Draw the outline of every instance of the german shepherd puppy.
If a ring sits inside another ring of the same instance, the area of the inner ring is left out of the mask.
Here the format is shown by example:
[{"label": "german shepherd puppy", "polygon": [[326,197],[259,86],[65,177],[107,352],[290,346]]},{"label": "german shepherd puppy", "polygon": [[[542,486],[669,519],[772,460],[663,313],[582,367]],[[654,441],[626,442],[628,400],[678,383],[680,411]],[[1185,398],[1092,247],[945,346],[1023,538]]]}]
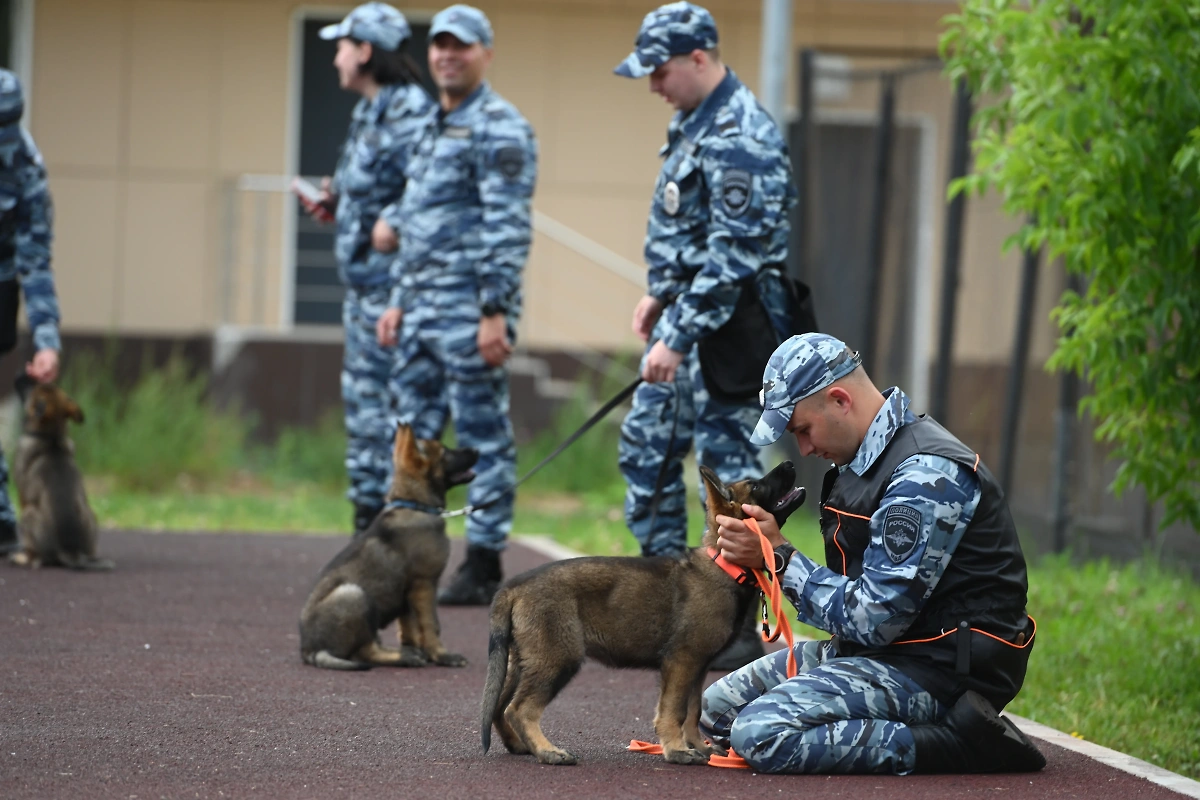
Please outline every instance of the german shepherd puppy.
[{"label": "german shepherd puppy", "polygon": [[18,530],[20,549],[9,557],[12,563],[22,566],[61,566],[82,570],[112,570],[114,562],[96,557],[98,524],[87,498],[82,477],[74,458],[73,445],[67,434],[68,420],[83,423],[84,415],[78,404],[55,384],[37,384],[30,376],[21,375],[14,384],[24,407],[24,423],[14,462],[14,479],[21,508]]},{"label": "german shepherd puppy", "polygon": [[758,590],[753,582],[740,584],[715,563],[707,548],[716,548],[718,514],[744,519],[743,502],[771,509],[780,523],[804,502],[805,490],[794,486],[796,471],[787,461],[759,480],[744,480],[726,487],[710,468],[699,468],[706,487],[706,530],[702,545],[682,557],[592,557],[553,562],[515,577],[500,587],[491,608],[488,669],[481,710],[481,735],[484,752],[489,749],[492,724],[510,753],[533,753],[542,764],[575,765],[576,757],[549,742],[539,724],[544,710],[589,656],[612,667],[659,668],[661,684],[654,725],[667,762],[702,765],[718,748],[706,745],[698,730],[702,683],[709,663],[736,635],[748,614],[755,613]]},{"label": "german shepherd puppy", "polygon": [[[429,662],[445,666],[466,666],[466,658],[446,651],[441,642],[435,602],[436,586],[448,560],[450,546],[440,514],[448,488],[471,481],[478,452],[472,449],[448,449],[437,441],[417,439],[409,426],[400,425],[394,438],[394,475],[384,510],[323,568],[301,614],[299,624],[301,657],[306,664],[329,669],[366,669],[373,665],[422,666]],[[399,619],[400,649],[383,648],[377,631]]]}]

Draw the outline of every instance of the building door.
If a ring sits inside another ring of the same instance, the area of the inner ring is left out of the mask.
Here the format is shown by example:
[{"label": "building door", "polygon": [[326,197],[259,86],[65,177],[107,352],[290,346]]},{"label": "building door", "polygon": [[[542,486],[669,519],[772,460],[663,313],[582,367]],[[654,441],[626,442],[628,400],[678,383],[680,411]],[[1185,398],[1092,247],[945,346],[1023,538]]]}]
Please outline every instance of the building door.
[{"label": "building door", "polygon": [[[321,27],[340,20],[340,16],[313,15],[304,19],[302,34],[299,151],[298,173],[313,178],[332,175],[348,128],[352,110],[360,96],[340,89],[333,63],[337,42],[320,39],[318,34]],[[296,204],[294,323],[299,324],[341,324],[342,316],[341,306],[344,290],[338,279],[333,249],[334,226],[317,224]],[[432,90],[432,83],[428,76],[427,51],[428,22],[417,24],[410,19],[414,34],[406,46],[414,60],[421,68],[426,88]]]},{"label": "building door", "polygon": [[[870,276],[869,249],[875,166],[875,125],[818,119],[809,161],[814,171],[809,202],[811,216],[807,274],[802,277],[812,289],[819,329],[862,351],[873,349],[872,381],[881,389],[892,385],[911,386],[916,377],[910,374],[913,361],[913,306],[917,256],[918,198],[921,132],[917,127],[897,122],[893,135],[882,270],[875,342],[867,342]],[[825,466],[804,458],[798,464],[802,484],[819,487]],[[791,251],[799,252],[799,220],[794,218]],[[798,153],[799,125],[791,125],[790,149]]]},{"label": "building door", "polygon": [[11,70],[15,68],[12,57],[13,45],[12,41],[14,26],[14,18],[16,11],[12,0],[0,0],[0,67]]}]

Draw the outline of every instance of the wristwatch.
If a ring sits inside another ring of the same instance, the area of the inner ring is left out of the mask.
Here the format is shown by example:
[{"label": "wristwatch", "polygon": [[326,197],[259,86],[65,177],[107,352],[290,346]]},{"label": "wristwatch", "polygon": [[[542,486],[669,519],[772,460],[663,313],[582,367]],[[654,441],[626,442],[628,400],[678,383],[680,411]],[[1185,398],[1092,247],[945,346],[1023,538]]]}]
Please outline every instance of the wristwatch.
[{"label": "wristwatch", "polygon": [[796,552],[796,548],[787,542],[785,542],[774,549],[774,559],[773,572],[778,576],[782,576],[792,556]]},{"label": "wristwatch", "polygon": [[491,317],[496,315],[505,313],[505,310],[496,303],[492,302],[481,304],[480,311],[482,317]]}]

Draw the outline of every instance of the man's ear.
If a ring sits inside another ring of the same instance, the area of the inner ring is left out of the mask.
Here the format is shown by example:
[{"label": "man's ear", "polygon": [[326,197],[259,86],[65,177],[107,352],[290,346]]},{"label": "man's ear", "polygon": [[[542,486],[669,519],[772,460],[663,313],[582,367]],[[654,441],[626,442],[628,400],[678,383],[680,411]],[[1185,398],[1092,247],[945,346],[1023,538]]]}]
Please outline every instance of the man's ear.
[{"label": "man's ear", "polygon": [[837,407],[837,409],[843,413],[847,412],[853,405],[853,399],[851,393],[841,386],[833,386],[826,390],[826,397],[827,401]]}]

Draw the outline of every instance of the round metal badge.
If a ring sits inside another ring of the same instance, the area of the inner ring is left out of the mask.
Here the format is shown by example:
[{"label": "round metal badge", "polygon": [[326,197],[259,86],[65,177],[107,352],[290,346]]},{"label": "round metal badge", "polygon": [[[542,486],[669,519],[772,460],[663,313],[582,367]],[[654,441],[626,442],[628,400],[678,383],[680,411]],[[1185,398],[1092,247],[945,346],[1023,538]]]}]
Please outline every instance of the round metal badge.
[{"label": "round metal badge", "polygon": [[678,211],[680,206],[680,193],[678,184],[673,181],[667,183],[664,190],[663,203],[664,212],[673,217]]}]

